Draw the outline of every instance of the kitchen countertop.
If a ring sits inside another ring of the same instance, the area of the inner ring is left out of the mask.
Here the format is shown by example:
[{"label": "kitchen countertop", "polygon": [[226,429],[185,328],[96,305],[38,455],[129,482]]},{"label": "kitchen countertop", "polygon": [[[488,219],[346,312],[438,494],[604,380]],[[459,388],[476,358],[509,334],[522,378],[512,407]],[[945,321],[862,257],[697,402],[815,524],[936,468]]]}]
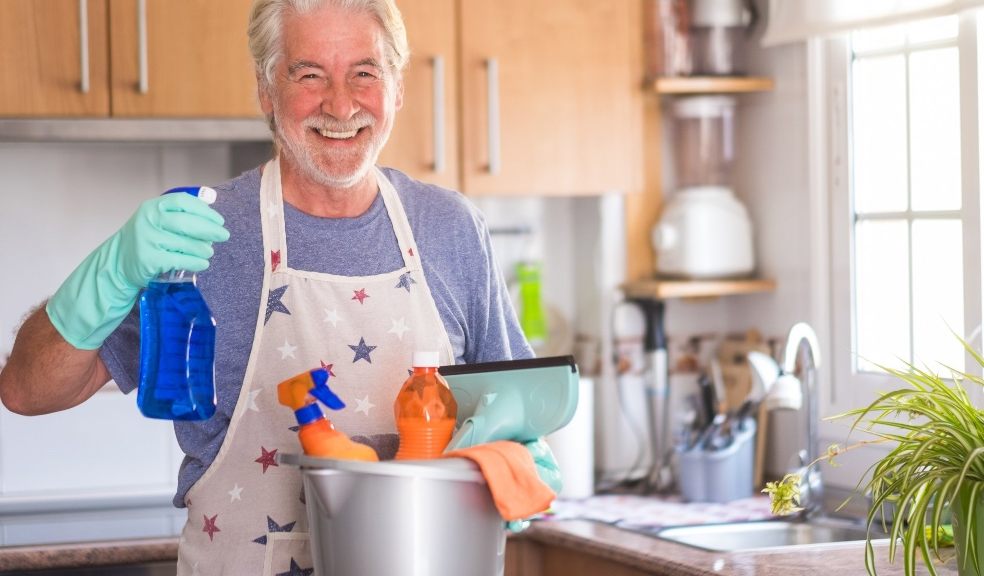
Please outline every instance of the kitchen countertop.
[{"label": "kitchen countertop", "polygon": [[[809,547],[729,553],[707,552],[596,522],[581,520],[537,522],[522,535],[514,536],[542,544],[575,550],[593,556],[656,574],[671,576],[699,576],[722,575],[747,576],[804,576],[820,573],[850,576],[865,574],[863,544],[856,542]],[[70,567],[87,567],[177,560],[177,539],[154,539],[61,545],[0,548],[0,571]],[[904,574],[900,556],[893,565],[887,562],[887,543],[874,546],[880,576],[891,576]],[[936,566],[940,576],[957,574],[952,561],[945,566]],[[918,574],[928,573],[924,566],[919,566]]]},{"label": "kitchen countertop", "polygon": [[165,561],[177,561],[178,538],[164,538],[162,539],[141,539],[69,544],[20,546],[0,547],[0,572],[19,570],[33,570],[78,567],[93,567]]}]

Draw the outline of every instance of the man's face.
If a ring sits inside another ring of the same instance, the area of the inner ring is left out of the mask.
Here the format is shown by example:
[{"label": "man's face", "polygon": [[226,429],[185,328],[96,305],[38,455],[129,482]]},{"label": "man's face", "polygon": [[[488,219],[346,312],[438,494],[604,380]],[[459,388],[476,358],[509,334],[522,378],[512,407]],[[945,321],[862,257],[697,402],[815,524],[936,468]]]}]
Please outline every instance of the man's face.
[{"label": "man's face", "polygon": [[266,90],[260,89],[261,107],[268,117],[272,114],[285,159],[304,178],[314,183],[335,188],[350,188],[363,180],[374,164],[391,131],[395,112],[402,106],[402,81],[397,71],[389,67],[383,29],[368,13],[325,7],[304,15],[289,13],[283,19],[283,55],[277,64],[272,84]]}]

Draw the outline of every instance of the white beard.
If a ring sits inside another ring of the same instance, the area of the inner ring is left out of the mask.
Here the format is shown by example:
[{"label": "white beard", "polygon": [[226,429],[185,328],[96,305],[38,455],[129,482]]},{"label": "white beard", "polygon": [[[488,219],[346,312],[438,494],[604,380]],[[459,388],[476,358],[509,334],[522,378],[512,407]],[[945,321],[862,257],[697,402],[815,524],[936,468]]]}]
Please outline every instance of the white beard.
[{"label": "white beard", "polygon": [[358,112],[349,121],[344,123],[325,117],[308,118],[303,122],[300,133],[288,133],[276,119],[280,115],[278,103],[274,100],[274,112],[271,121],[276,137],[286,152],[307,178],[325,187],[344,189],[353,187],[366,177],[375,164],[388,136],[373,132],[370,139],[356,152],[359,156],[358,161],[353,168],[341,172],[341,167],[351,165],[352,161],[351,153],[339,154],[329,149],[319,149],[307,141],[307,132],[313,128],[327,129],[337,132],[345,132],[365,127],[374,128],[375,118],[363,111]]}]

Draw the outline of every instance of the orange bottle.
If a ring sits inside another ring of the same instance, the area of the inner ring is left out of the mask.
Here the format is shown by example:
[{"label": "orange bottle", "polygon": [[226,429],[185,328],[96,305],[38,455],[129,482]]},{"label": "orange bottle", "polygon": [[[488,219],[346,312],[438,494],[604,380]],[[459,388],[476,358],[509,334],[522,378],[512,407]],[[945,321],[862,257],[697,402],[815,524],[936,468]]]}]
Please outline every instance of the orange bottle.
[{"label": "orange bottle", "polygon": [[378,455],[371,447],[351,440],[344,434],[336,430],[317,405],[313,403],[294,411],[300,427],[298,434],[301,445],[305,454],[309,456],[349,460],[378,461]]},{"label": "orange bottle", "polygon": [[301,373],[278,384],[278,399],[280,403],[294,410],[295,416],[300,427],[298,432],[301,445],[305,454],[310,456],[350,460],[378,461],[378,456],[374,449],[369,446],[353,441],[345,434],[335,429],[333,424],[326,417],[315,401],[319,401],[335,411],[344,408],[345,404],[327,385],[329,375],[327,369],[319,368]]},{"label": "orange bottle", "polygon": [[439,356],[437,352],[415,352],[413,358],[413,371],[403,385],[397,397],[394,408],[397,429],[399,434],[399,449],[394,459],[411,460],[432,459],[440,456],[450,441],[455,426],[457,411],[457,404],[446,381],[438,372]]}]

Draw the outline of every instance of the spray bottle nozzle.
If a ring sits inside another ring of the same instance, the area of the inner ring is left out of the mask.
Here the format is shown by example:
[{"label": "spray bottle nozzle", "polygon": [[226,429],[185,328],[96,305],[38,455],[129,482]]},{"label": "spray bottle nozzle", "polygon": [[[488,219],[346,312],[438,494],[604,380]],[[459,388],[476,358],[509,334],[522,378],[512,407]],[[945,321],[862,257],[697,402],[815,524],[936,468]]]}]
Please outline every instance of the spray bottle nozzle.
[{"label": "spray bottle nozzle", "polygon": [[339,410],[345,407],[344,402],[332,392],[327,383],[329,378],[328,370],[324,368],[317,368],[297,375],[278,384],[278,399],[280,403],[296,411],[310,404],[308,396],[312,396],[332,410]]}]

